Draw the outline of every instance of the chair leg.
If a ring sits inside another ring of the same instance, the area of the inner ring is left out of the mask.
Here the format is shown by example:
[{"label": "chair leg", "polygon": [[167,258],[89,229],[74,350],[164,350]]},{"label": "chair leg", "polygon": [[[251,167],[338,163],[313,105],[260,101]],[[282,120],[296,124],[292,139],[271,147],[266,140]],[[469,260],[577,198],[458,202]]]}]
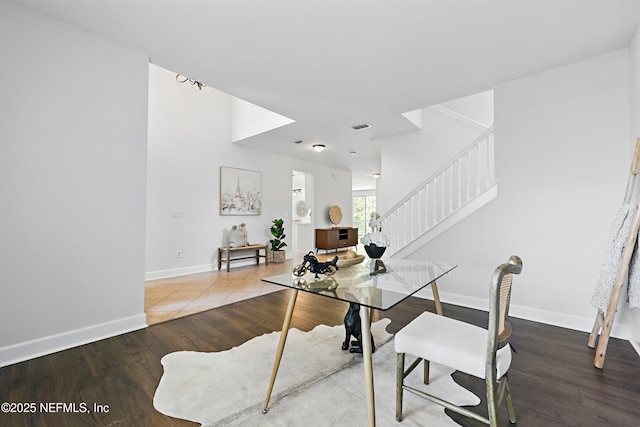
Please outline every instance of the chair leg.
[{"label": "chair leg", "polygon": [[489,378],[485,378],[486,386],[486,393],[488,414],[488,418],[490,427],[499,427],[498,406],[498,398],[498,390],[495,389],[498,385],[493,378],[487,377]]},{"label": "chair leg", "polygon": [[404,369],[405,361],[405,353],[397,353],[397,361],[396,384],[396,421],[402,421],[403,390]]},{"label": "chair leg", "polygon": [[509,384],[508,379],[505,374],[504,380],[505,384],[505,400],[509,416],[510,423],[512,424],[516,424],[516,417],[515,410],[513,404],[510,387]]},{"label": "chair leg", "polygon": [[429,384],[430,370],[430,364],[429,360],[424,359],[424,365],[423,380],[424,384],[428,385]]}]

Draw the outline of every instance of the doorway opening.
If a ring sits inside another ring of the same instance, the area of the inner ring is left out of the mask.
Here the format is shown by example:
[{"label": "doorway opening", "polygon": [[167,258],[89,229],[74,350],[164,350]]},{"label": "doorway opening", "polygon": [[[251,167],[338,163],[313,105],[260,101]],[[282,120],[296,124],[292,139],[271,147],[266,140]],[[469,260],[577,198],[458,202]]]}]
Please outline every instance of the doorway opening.
[{"label": "doorway opening", "polygon": [[313,210],[314,176],[311,174],[294,170],[292,173],[292,200],[291,204],[292,214],[292,248],[294,259],[297,259],[297,255],[304,254],[311,250],[314,250],[314,239],[312,215]]},{"label": "doorway opening", "polygon": [[372,214],[377,216],[376,205],[376,199],[375,190],[371,190],[369,191],[362,191],[354,192],[352,197],[353,205],[353,226],[358,228],[358,234],[359,238],[371,230],[368,230],[368,225]]}]

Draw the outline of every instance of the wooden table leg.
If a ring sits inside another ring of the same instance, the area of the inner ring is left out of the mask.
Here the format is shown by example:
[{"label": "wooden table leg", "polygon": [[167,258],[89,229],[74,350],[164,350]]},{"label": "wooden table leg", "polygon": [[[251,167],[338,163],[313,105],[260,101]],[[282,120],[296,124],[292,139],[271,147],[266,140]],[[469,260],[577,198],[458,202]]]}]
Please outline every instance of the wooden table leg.
[{"label": "wooden table leg", "polygon": [[368,423],[369,427],[375,427],[375,406],[374,385],[373,376],[372,353],[372,348],[370,328],[370,308],[363,305],[361,305],[360,311],[362,339],[364,367],[364,377],[365,381],[368,415]]},{"label": "wooden table leg", "polygon": [[283,324],[281,335],[275,358],[273,368],[263,410],[264,415],[268,412],[268,407],[270,399],[280,363],[287,337],[298,292],[298,289],[293,289]]},{"label": "wooden table leg", "polygon": [[431,284],[432,291],[433,293],[436,312],[439,315],[443,315],[443,312],[441,303],[438,290],[437,287],[436,281],[433,281]]}]

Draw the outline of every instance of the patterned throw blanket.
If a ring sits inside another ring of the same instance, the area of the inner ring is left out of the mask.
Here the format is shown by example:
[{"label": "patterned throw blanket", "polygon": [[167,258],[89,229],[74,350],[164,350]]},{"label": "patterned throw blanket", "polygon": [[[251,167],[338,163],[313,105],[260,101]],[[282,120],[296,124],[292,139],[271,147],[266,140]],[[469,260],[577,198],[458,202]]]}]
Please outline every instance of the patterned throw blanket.
[{"label": "patterned throw blanket", "polygon": [[[612,224],[610,236],[604,258],[591,302],[593,306],[606,312],[611,297],[612,291],[621,261],[623,251],[629,232],[635,207],[635,204],[627,204],[622,206],[616,215]],[[627,288],[628,294],[628,300],[630,308],[636,308],[640,307],[640,260],[638,256],[638,252],[635,248],[629,265],[628,284]]]}]

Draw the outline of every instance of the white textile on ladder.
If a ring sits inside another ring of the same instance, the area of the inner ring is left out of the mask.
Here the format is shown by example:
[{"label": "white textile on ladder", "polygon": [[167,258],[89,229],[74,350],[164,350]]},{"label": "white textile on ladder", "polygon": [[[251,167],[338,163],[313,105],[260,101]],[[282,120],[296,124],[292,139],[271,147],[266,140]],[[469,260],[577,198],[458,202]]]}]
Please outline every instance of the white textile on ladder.
[{"label": "white textile on ladder", "polygon": [[[607,311],[613,288],[620,264],[624,247],[629,233],[635,206],[634,204],[626,204],[621,207],[613,221],[605,256],[595,288],[591,303],[595,307],[600,309],[604,312]],[[633,308],[640,307],[640,262],[635,249],[629,267],[628,294],[629,306]]]}]

